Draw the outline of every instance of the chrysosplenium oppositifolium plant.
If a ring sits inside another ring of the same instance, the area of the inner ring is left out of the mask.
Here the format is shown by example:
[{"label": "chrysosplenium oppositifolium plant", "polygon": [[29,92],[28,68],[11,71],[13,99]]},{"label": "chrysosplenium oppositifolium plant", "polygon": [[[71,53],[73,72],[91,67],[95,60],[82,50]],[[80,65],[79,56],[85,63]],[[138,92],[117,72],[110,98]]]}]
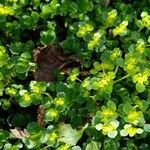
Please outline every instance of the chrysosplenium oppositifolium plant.
[{"label": "chrysosplenium oppositifolium plant", "polygon": [[[1,0],[0,3],[0,101],[0,149],[8,150],[31,149],[42,150],[40,149],[63,150],[131,150],[149,150],[150,128],[150,26],[150,0],[137,1],[132,0],[115,0],[109,2],[105,0],[6,0]],[[38,66],[33,59],[33,50],[40,46],[51,45],[54,44],[60,44],[65,54],[75,56],[80,62],[80,66],[75,65],[70,65],[68,71],[57,70],[55,80],[47,82],[34,80],[34,74]]]}]

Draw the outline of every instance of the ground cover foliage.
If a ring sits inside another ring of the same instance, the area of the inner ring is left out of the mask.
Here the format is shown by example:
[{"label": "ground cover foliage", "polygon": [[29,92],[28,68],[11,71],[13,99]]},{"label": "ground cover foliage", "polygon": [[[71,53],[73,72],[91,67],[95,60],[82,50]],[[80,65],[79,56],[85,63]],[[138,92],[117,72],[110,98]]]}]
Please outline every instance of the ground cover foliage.
[{"label": "ground cover foliage", "polygon": [[0,105],[0,149],[9,150],[27,149],[44,150],[127,150],[149,150],[150,128],[150,33],[150,0],[139,1],[133,0],[115,0],[113,1],[99,0],[2,0],[0,2]]}]

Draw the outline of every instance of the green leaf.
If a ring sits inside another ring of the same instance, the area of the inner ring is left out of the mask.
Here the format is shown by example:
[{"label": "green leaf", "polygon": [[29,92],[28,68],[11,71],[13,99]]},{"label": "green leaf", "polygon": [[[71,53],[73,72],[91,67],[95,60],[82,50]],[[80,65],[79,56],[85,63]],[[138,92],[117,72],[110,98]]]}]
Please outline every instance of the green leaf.
[{"label": "green leaf", "polygon": [[131,52],[134,52],[135,51],[135,47],[134,44],[131,44],[128,49],[130,53]]},{"label": "green leaf", "polygon": [[116,104],[112,101],[108,101],[107,103],[107,107],[112,108],[114,110],[116,110]]},{"label": "green leaf", "polygon": [[2,66],[7,64],[9,59],[9,57],[7,53],[5,52],[0,51],[0,67],[2,67]]},{"label": "green leaf", "polygon": [[143,128],[145,132],[150,132],[150,124],[145,124]]},{"label": "green leaf", "polygon": [[100,150],[101,148],[101,143],[100,142],[90,141],[92,142],[88,143],[85,149],[86,150]]},{"label": "green leaf", "polygon": [[54,42],[56,38],[56,36],[55,31],[47,30],[49,31],[43,31],[40,33],[41,39],[40,37],[40,42],[44,45],[50,44]]},{"label": "green leaf", "polygon": [[142,92],[141,93],[145,91],[145,85],[143,84],[137,83],[136,85],[136,89],[138,92]]},{"label": "green leaf", "polygon": [[50,15],[50,8],[51,10],[50,5],[47,4],[42,6],[42,11],[41,16],[44,17],[48,17],[46,16]]},{"label": "green leaf", "polygon": [[144,26],[141,20],[136,20],[136,24],[141,30]]},{"label": "green leaf", "polygon": [[29,122],[32,120],[31,116],[29,114],[23,113],[25,114],[17,114],[13,115],[12,120],[11,118],[11,122],[12,126],[19,127],[23,128],[26,127],[26,126],[28,123]]},{"label": "green leaf", "polygon": [[33,12],[31,13],[32,23],[33,25],[37,25],[35,24],[37,23],[39,18],[39,14],[37,12]]},{"label": "green leaf", "polygon": [[114,140],[110,139],[105,139],[103,147],[103,150],[119,150],[118,145]]},{"label": "green leaf", "polygon": [[2,142],[4,142],[9,138],[10,134],[8,131],[3,131],[5,130],[0,129],[0,146]]},{"label": "green leaf", "polygon": [[31,57],[30,53],[26,52],[25,52],[21,54],[21,57],[25,59],[30,60],[31,58]]},{"label": "green leaf", "polygon": [[150,43],[150,35],[148,38],[148,43]]},{"label": "green leaf", "polygon": [[23,141],[25,145],[28,149],[32,149],[37,145],[37,141],[35,141],[28,139],[23,139]]},{"label": "green leaf", "polygon": [[30,16],[28,15],[23,15],[20,20],[20,24],[22,25],[22,28],[30,28],[32,24],[32,20]]},{"label": "green leaf", "polygon": [[27,131],[31,134],[35,134],[43,130],[42,127],[41,127],[35,122],[30,122],[27,126]]},{"label": "green leaf", "polygon": [[79,139],[81,138],[84,131],[87,126],[87,125],[80,130],[73,129],[70,124],[66,124],[63,123],[59,124],[59,130],[58,128],[60,136],[59,141],[63,142],[72,146],[76,145]]},{"label": "green leaf", "polygon": [[14,42],[16,43],[11,43],[10,48],[11,52],[14,54],[19,54],[22,50],[23,46],[22,48],[22,43],[20,42]]},{"label": "green leaf", "polygon": [[36,7],[38,7],[40,4],[40,0],[32,0],[32,5]]},{"label": "green leaf", "polygon": [[0,71],[0,80],[3,80],[3,75]]},{"label": "green leaf", "polygon": [[123,110],[125,113],[129,113],[127,112],[130,111],[132,108],[131,104],[128,102],[127,103],[123,105]]},{"label": "green leaf", "polygon": [[28,66],[27,66],[22,63],[18,63],[16,66],[16,72],[19,73],[26,73],[28,69]]},{"label": "green leaf", "polygon": [[11,104],[9,100],[5,99],[2,100],[1,98],[2,102],[2,109],[4,110],[8,110],[11,106]]},{"label": "green leaf", "polygon": [[71,148],[73,149],[71,150],[81,150],[80,146],[75,146]]}]

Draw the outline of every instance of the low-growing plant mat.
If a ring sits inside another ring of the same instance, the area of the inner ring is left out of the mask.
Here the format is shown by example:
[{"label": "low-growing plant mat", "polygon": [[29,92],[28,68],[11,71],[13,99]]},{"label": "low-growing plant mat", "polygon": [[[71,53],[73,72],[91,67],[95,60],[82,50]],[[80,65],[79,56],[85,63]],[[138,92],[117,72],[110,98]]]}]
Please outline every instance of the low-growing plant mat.
[{"label": "low-growing plant mat", "polygon": [[21,149],[42,150],[149,150],[150,146],[149,142],[150,138],[150,8],[150,0],[137,1],[135,0],[44,0],[1,0],[0,3],[0,149],[5,150],[17,150]]}]

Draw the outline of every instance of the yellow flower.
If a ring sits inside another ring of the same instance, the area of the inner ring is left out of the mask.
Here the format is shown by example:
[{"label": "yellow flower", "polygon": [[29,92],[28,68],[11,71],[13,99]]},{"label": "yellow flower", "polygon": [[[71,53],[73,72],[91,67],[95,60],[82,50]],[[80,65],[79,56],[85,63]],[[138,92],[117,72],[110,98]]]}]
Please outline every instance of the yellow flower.
[{"label": "yellow flower", "polygon": [[119,23],[119,27],[118,25],[114,30],[113,28],[113,32],[112,30],[114,36],[119,35],[125,35],[127,33],[127,29],[128,21],[123,21],[120,25]]},{"label": "yellow flower", "polygon": [[63,145],[57,148],[57,150],[70,150],[70,145],[66,144],[64,145]]},{"label": "yellow flower", "polygon": [[149,14],[145,11],[141,13],[142,20],[142,24],[143,23],[145,27],[150,28],[150,15],[147,15]]},{"label": "yellow flower", "polygon": [[84,25],[78,28],[80,29],[78,30],[77,35],[78,37],[82,37],[86,34],[88,33],[86,32],[89,32],[93,30],[94,29],[92,25],[88,24],[86,24]]},{"label": "yellow flower", "polygon": [[40,91],[39,87],[38,86],[34,86],[32,90],[33,90],[34,93],[39,93]]},{"label": "yellow flower", "polygon": [[108,122],[110,120],[117,118],[117,114],[114,109],[110,108],[103,107],[101,113],[100,112],[101,117],[100,115],[102,122]]},{"label": "yellow flower", "polygon": [[136,134],[142,134],[143,133],[143,129],[134,127],[130,124],[127,124],[123,127],[125,128],[120,131],[121,136],[125,136],[130,135],[128,136],[132,137]]},{"label": "yellow flower", "polygon": [[109,84],[107,80],[103,79],[102,79],[97,83],[99,83],[99,87],[101,87],[101,88],[108,85]]},{"label": "yellow flower", "polygon": [[57,111],[53,110],[51,110],[50,113],[51,117],[57,117],[58,113]]},{"label": "yellow flower", "polygon": [[139,123],[140,115],[141,114],[137,111],[134,111],[132,110],[128,112],[127,117],[128,122],[130,122],[134,124],[135,124]]},{"label": "yellow flower", "polygon": [[111,61],[112,59],[113,61],[121,55],[121,53],[119,48],[115,48],[111,53],[110,57]]},{"label": "yellow flower", "polygon": [[96,125],[96,129],[99,131],[100,130],[102,130],[102,134],[104,135],[108,135],[108,137],[113,138],[115,138],[116,137],[118,133],[116,129],[118,128],[119,124],[120,123],[116,120],[111,121],[110,123],[102,124],[101,123]]},{"label": "yellow flower", "polygon": [[58,136],[54,131],[53,133],[52,133],[49,135],[49,139],[50,141],[55,142],[57,140]]},{"label": "yellow flower", "polygon": [[136,74],[138,75],[133,76],[133,78],[132,78],[134,83],[138,82],[138,83],[142,84],[148,80],[148,76],[146,75],[144,75],[140,73]]},{"label": "yellow flower", "polygon": [[113,24],[117,16],[117,12],[116,9],[114,9],[109,12],[106,20],[106,24],[111,25]]},{"label": "yellow flower", "polygon": [[21,97],[22,95],[22,99],[27,102],[31,102],[32,100],[30,93],[26,90],[20,90],[19,93]]},{"label": "yellow flower", "polygon": [[113,116],[115,112],[109,108],[104,109],[101,113],[102,115],[108,118],[109,117]]},{"label": "yellow flower", "polygon": [[114,130],[115,130],[114,126],[110,124],[104,124],[102,129],[102,133],[105,135],[109,132],[113,131]]},{"label": "yellow flower", "polygon": [[14,13],[14,12],[13,8],[8,6],[4,6],[0,5],[0,14],[3,15],[13,15]]},{"label": "yellow flower", "polygon": [[126,60],[125,63],[125,70],[129,72],[135,69],[135,65],[137,64],[137,60],[134,58],[130,58]]},{"label": "yellow flower", "polygon": [[30,102],[31,101],[31,97],[29,93],[25,93],[23,96],[23,98],[26,102]]},{"label": "yellow flower", "polygon": [[59,104],[59,106],[64,104],[65,103],[63,98],[55,98],[55,103],[58,107]]},{"label": "yellow flower", "polygon": [[88,49],[91,50],[92,50],[97,46],[101,39],[101,34],[98,32],[96,32],[93,36],[92,40],[88,43]]}]

